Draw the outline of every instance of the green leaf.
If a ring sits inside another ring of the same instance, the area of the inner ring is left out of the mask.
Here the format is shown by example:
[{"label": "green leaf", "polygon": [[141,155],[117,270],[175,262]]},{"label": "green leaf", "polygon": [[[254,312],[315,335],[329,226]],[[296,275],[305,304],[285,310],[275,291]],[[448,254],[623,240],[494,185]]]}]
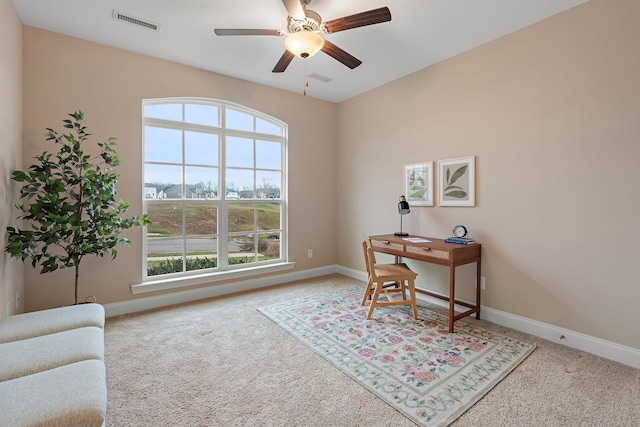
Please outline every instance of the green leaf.
[{"label": "green leaf", "polygon": [[29,179],[29,175],[22,171],[14,171],[12,175],[12,179],[18,182],[22,182],[30,180]]},{"label": "green leaf", "polygon": [[466,198],[467,196],[467,192],[458,190],[456,191],[452,191],[448,193],[445,193],[445,196],[450,197],[461,199]]},{"label": "green leaf", "polygon": [[447,181],[449,183],[447,184],[452,184],[456,182],[459,178],[465,174],[468,168],[468,165],[464,165],[457,169],[451,177],[451,179]]}]

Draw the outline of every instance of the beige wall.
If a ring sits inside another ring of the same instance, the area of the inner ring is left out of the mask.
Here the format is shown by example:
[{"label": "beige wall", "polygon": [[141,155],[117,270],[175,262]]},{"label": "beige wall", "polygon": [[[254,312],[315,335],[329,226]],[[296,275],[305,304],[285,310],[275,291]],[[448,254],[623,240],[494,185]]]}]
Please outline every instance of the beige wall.
[{"label": "beige wall", "polygon": [[[22,41],[22,24],[10,0],[0,0],[0,241],[3,249],[0,255],[0,318],[23,311],[24,307],[22,266],[19,260],[12,259],[3,251],[6,243],[6,226],[16,226],[17,212],[13,209],[19,189],[18,185],[10,179],[12,171],[20,167],[22,155],[21,143],[22,105],[22,63],[21,59]],[[21,301],[16,308],[15,300],[16,293],[20,294]],[[7,302],[11,310],[6,312]]]},{"label": "beige wall", "polygon": [[[640,187],[640,56],[637,49],[640,44],[640,2],[633,0],[595,0],[377,89],[339,105],[339,181],[351,183],[338,194],[338,260],[348,267],[361,268],[360,234],[396,232],[399,220],[395,205],[402,188],[402,164],[476,155],[477,207],[414,207],[405,222],[413,233],[441,237],[448,236],[455,224],[465,224],[483,245],[483,273],[487,280],[482,303],[492,308],[640,349],[636,315],[640,296]],[[446,292],[447,269],[413,264],[421,273],[418,283]],[[464,267],[460,279],[468,297],[474,271]]]},{"label": "beige wall", "polygon": [[[61,122],[68,113],[80,109],[85,112],[86,125],[93,136],[90,141],[99,142],[111,136],[118,138],[118,151],[123,160],[118,196],[131,202],[130,214],[141,214],[141,100],[149,98],[192,96],[223,99],[247,106],[278,118],[289,124],[289,256],[299,270],[334,264],[336,260],[334,234],[326,232],[336,228],[333,190],[336,186],[336,134],[337,108],[335,104],[234,79],[26,26],[24,30],[24,167],[28,167],[30,158],[48,148],[43,134],[46,126],[61,130]],[[138,229],[127,234],[133,241],[132,247],[122,247],[115,261],[97,258],[86,258],[81,266],[80,297],[92,294],[103,304],[134,299],[129,287],[142,281],[141,241],[142,229]],[[41,276],[28,265],[25,269],[25,290],[28,311],[73,302],[73,270],[68,269]],[[314,259],[307,259],[308,248],[314,249]]]}]

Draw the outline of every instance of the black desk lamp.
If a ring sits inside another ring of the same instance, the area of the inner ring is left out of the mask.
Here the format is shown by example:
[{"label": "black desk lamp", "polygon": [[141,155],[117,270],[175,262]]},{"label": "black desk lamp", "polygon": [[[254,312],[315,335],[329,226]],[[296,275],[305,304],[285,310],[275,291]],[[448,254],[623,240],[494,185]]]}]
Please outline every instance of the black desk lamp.
[{"label": "black desk lamp", "polygon": [[402,195],[399,199],[398,208],[398,212],[400,215],[400,230],[399,232],[395,232],[394,235],[399,236],[408,236],[409,234],[405,232],[402,231],[402,216],[407,214],[410,213],[410,207],[404,195]]}]

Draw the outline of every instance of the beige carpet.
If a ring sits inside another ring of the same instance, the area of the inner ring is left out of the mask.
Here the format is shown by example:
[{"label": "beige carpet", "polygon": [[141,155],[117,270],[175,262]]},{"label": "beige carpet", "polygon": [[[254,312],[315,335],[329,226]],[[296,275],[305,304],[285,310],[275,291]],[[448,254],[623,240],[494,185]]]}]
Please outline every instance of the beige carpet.
[{"label": "beige carpet", "polygon": [[[412,422],[324,360],[260,313],[256,308],[282,301],[363,283],[338,275],[331,275],[272,288],[107,319],[105,337],[108,390],[107,426],[414,426]],[[479,321],[482,326],[537,345],[537,349],[515,370],[450,426],[640,426],[640,371],[524,334]],[[442,311],[439,307],[429,306],[435,311]]]}]

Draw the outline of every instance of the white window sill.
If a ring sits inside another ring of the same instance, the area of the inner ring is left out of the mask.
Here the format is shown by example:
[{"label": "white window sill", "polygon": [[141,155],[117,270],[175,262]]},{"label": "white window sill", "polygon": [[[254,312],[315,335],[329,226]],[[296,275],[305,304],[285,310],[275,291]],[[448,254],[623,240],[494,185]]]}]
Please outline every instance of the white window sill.
[{"label": "white window sill", "polygon": [[150,281],[130,286],[133,294],[139,294],[158,291],[174,289],[190,286],[216,282],[265,274],[292,269],[296,266],[294,262],[284,262],[280,263],[241,269],[219,272],[167,279]]}]

